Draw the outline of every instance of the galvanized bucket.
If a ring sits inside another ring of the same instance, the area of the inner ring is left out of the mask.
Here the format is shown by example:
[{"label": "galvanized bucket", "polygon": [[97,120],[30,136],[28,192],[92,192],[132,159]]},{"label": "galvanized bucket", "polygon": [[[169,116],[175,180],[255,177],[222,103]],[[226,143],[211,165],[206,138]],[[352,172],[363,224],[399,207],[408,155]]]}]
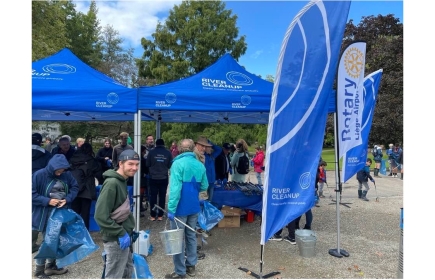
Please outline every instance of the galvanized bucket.
[{"label": "galvanized bucket", "polygon": [[304,230],[296,230],[295,232],[296,242],[298,246],[300,256],[305,257],[314,257],[316,253],[315,252],[315,247],[317,238],[315,232],[311,230],[307,230],[303,229]]},{"label": "galvanized bucket", "polygon": [[165,226],[165,230],[159,233],[166,255],[174,255],[182,253],[182,247],[184,240],[184,229],[180,229],[176,221],[174,221],[178,229],[168,230],[166,228],[167,221],[166,220]]}]

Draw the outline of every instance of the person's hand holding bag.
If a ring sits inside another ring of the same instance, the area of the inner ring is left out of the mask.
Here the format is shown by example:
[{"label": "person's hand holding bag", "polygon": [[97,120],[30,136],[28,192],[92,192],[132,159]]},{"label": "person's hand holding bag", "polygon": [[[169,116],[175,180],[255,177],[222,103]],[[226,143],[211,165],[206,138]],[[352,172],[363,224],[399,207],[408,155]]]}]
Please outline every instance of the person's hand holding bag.
[{"label": "person's hand holding bag", "polygon": [[129,234],[126,232],[124,236],[118,238],[119,242],[119,243],[121,250],[123,250],[129,247],[131,243],[131,240]]}]

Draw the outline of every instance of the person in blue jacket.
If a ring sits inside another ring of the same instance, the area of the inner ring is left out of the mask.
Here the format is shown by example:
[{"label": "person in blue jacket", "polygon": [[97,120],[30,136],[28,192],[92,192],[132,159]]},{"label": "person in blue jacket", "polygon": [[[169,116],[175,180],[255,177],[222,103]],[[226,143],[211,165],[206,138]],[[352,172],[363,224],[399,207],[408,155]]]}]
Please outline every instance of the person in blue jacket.
[{"label": "person in blue jacket", "polygon": [[[370,174],[370,167],[373,161],[369,158],[367,158],[365,167],[364,168],[357,172],[357,179],[359,184],[358,189],[358,198],[359,198],[365,201],[369,201],[370,200],[366,198],[367,192],[368,192],[370,188],[368,184],[368,180],[370,179],[370,181],[374,183],[375,181],[371,175]],[[365,186],[365,190],[363,191],[361,186]]]},{"label": "person in blue jacket", "polygon": [[[79,188],[77,181],[68,170],[71,166],[63,154],[55,154],[50,160],[46,167],[35,172],[32,176],[32,230],[36,230],[45,236],[46,226],[51,213],[55,208],[70,207],[72,202],[78,194]],[[49,279],[51,274],[60,275],[68,272],[67,268],[58,268],[55,259],[35,259],[36,268],[34,276],[41,279]]]},{"label": "person in blue jacket", "polygon": [[[208,187],[208,183],[205,166],[196,157],[193,151],[195,146],[192,139],[185,139],[180,142],[178,149],[180,153],[173,161],[170,171],[168,207],[168,217],[171,221],[171,229],[175,229],[180,228],[184,230],[184,241],[182,245],[181,253],[173,255],[174,271],[173,273],[165,275],[165,279],[172,279],[185,278],[186,274],[192,277],[195,277],[195,266],[197,263],[197,243],[196,232],[185,227],[186,224],[193,229],[197,224],[201,201],[199,199],[199,192],[206,191]],[[176,222],[175,217],[183,222],[184,224]]]}]

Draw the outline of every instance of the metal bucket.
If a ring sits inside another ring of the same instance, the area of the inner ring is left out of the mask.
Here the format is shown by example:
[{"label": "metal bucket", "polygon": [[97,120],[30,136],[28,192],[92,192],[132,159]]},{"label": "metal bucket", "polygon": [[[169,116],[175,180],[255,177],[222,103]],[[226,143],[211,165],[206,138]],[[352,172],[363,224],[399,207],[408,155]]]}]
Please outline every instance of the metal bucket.
[{"label": "metal bucket", "polygon": [[184,229],[180,229],[179,230],[178,225],[175,220],[175,222],[177,227],[177,229],[169,230],[166,229],[166,222],[165,225],[165,230],[159,233],[166,255],[174,255],[182,253],[182,247],[184,240]]},{"label": "metal bucket", "polygon": [[303,229],[304,230],[296,230],[295,233],[296,237],[296,241],[298,246],[300,256],[305,257],[314,257],[315,255],[315,247],[317,238],[315,232],[311,230],[307,230]]}]

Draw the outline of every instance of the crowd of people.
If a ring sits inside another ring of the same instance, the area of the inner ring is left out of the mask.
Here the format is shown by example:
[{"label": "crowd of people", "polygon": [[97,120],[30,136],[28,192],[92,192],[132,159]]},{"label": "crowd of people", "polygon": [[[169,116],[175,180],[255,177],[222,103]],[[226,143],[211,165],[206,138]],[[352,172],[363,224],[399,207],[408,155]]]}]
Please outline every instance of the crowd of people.
[{"label": "crowd of people", "polygon": [[[185,234],[182,252],[173,256],[174,270],[164,278],[177,279],[196,275],[195,268],[197,261],[205,257],[197,243],[197,234],[183,225],[198,229],[198,215],[205,200],[212,201],[215,187],[219,182],[246,182],[247,175],[244,157],[248,158],[252,165],[259,185],[263,184],[261,176],[265,168],[265,157],[262,145],[257,146],[255,155],[250,159],[247,142],[240,138],[236,143],[225,143],[220,147],[202,135],[195,141],[188,139],[173,142],[168,150],[163,139],[154,140],[153,135],[147,135],[140,156],[135,152],[128,133],[122,132],[119,137],[119,144],[112,147],[110,139],[105,139],[102,147],[95,154],[91,145],[85,141],[77,141],[75,146],[71,144],[71,137],[64,135],[58,139],[58,144],[54,147],[49,140],[42,149],[42,136],[37,133],[32,134],[32,252],[36,252],[40,246],[36,243],[39,233],[45,234],[47,221],[52,211],[56,208],[68,207],[80,215],[89,231],[90,207],[92,200],[96,200],[94,219],[100,228],[106,256],[104,278],[131,278],[132,268],[132,247],[135,218],[131,212],[127,185],[133,185],[133,177],[141,167],[141,217],[145,215],[144,203],[149,203],[150,211],[149,221],[162,221],[163,213],[152,209],[157,205],[164,210],[168,191],[167,215],[171,223],[171,229],[182,228]],[[300,218],[305,214],[305,224],[302,229],[311,229],[314,214],[310,210],[287,224],[288,234],[282,238],[282,228],[269,239],[275,241],[284,240],[295,245],[295,230],[299,229]],[[36,259],[35,278],[48,279],[52,275],[60,275],[68,272],[68,268],[58,268],[55,259]],[[368,180],[375,181],[369,173],[372,160],[368,158],[365,167],[357,173],[358,185],[358,197],[367,201]],[[390,160],[391,176],[396,177],[400,167],[403,180],[403,152],[399,145],[393,146],[386,152]],[[316,201],[324,197],[323,190],[326,179],[325,162],[320,158],[315,183],[315,193]],[[101,187],[97,198],[95,179]],[[379,168],[377,164],[373,176],[378,177]]]},{"label": "crowd of people", "polygon": [[[67,135],[60,136],[55,144],[47,137],[43,148],[42,136],[38,133],[32,134],[32,253],[38,251],[38,233],[45,235],[47,221],[51,212],[56,208],[67,207],[79,214],[88,230],[90,225],[90,210],[92,201],[96,200],[94,219],[100,228],[105,252],[105,278],[130,278],[132,267],[132,235],[136,221],[130,210],[127,186],[132,185],[135,173],[141,168],[141,217],[143,217],[148,202],[150,209],[149,221],[162,221],[163,212],[153,210],[156,204],[164,210],[168,189],[168,217],[171,221],[171,226],[175,228],[175,217],[193,228],[198,229],[198,214],[205,200],[212,201],[214,188],[218,181],[225,182],[231,179],[236,182],[246,182],[246,173],[239,166],[239,158],[245,155],[249,158],[248,147],[244,139],[239,139],[235,144],[225,143],[221,146],[215,144],[202,135],[195,141],[186,138],[178,142],[174,141],[168,150],[163,139],[154,140],[153,135],[147,135],[140,156],[135,152],[128,133],[123,131],[119,136],[119,143],[113,147],[109,138],[104,139],[103,146],[95,154],[91,145],[83,138],[77,138],[75,146],[71,142],[71,137]],[[194,276],[196,262],[205,256],[197,247],[197,233],[187,230],[185,234],[185,253],[174,256],[174,272],[167,275],[167,278],[184,278],[186,274]],[[68,272],[68,268],[57,268],[55,259],[36,259],[35,278],[48,279],[52,275],[60,275]],[[261,174],[264,169],[264,153],[260,145],[252,159],[259,184],[262,185]],[[101,187],[97,195],[96,180]],[[177,227],[185,228],[181,223]]]}]

